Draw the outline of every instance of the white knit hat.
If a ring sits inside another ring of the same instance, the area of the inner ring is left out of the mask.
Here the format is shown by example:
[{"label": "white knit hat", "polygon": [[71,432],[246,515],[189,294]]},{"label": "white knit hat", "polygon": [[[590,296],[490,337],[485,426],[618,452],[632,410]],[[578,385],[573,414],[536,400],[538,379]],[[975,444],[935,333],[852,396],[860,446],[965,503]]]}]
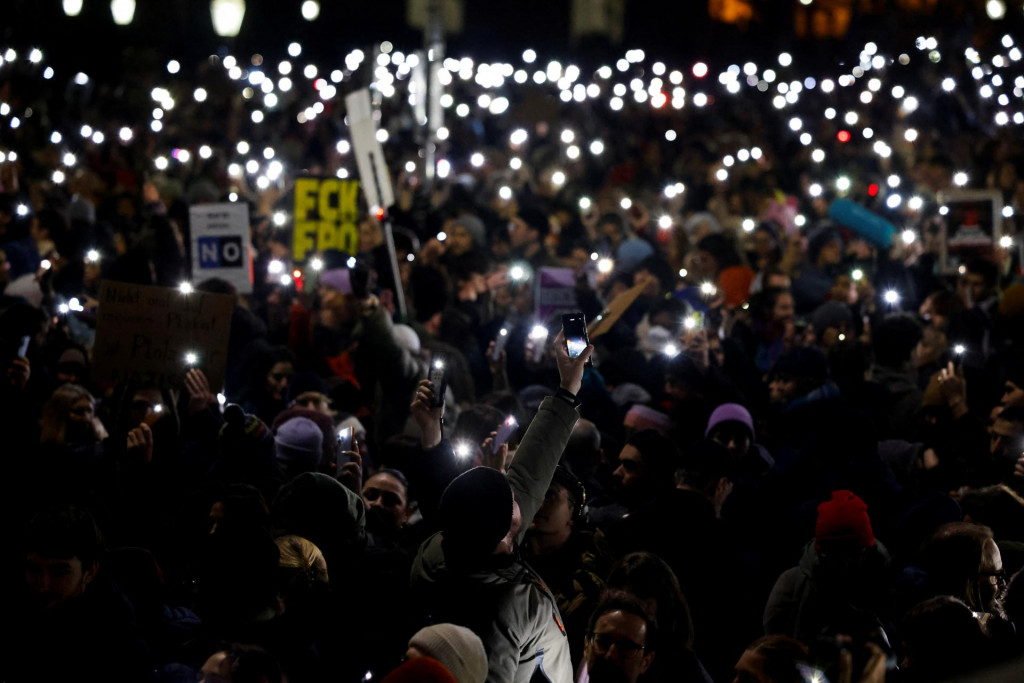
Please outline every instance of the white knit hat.
[{"label": "white knit hat", "polygon": [[480,638],[467,628],[448,623],[443,623],[426,627],[417,632],[410,640],[408,646],[417,648],[425,655],[438,660],[456,679],[460,683],[485,683],[488,672],[488,662],[485,648]]}]

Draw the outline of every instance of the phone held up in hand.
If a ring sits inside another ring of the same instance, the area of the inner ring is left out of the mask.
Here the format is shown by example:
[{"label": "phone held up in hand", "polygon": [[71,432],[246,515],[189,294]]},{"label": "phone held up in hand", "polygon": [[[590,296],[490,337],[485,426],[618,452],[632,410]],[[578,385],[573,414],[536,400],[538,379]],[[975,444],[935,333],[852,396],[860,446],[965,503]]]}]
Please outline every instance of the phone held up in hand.
[{"label": "phone held up in hand", "polygon": [[431,361],[427,379],[433,384],[433,398],[431,403],[431,407],[441,407],[444,402],[444,397],[446,392],[447,380],[447,360],[444,354],[433,354]]},{"label": "phone held up in hand", "polygon": [[[589,344],[589,339],[587,333],[585,316],[580,312],[569,314],[562,315],[562,326],[567,352],[570,358],[577,358],[583,353]],[[588,358],[586,365],[593,366],[592,360]]]},{"label": "phone held up in hand", "polygon": [[502,352],[504,349],[508,341],[509,332],[506,327],[502,327],[494,341],[494,345],[491,356],[491,360],[496,363],[500,361]]},{"label": "phone held up in hand", "polygon": [[350,461],[351,457],[346,453],[354,449],[354,427],[350,426],[339,431],[337,437],[337,458],[338,468]]},{"label": "phone held up in hand", "polygon": [[518,426],[518,423],[515,416],[510,414],[506,418],[499,427],[493,440],[492,447],[492,452],[497,453],[501,446],[507,442],[515,432]]}]

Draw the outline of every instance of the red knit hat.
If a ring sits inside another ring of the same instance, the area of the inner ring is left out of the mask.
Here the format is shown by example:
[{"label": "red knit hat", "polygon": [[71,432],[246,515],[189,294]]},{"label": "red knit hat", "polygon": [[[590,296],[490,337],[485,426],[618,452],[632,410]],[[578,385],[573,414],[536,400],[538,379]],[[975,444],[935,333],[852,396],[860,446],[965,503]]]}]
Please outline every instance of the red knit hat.
[{"label": "red knit hat", "polygon": [[457,679],[440,663],[436,660],[428,657],[419,657],[407,661],[392,671],[382,679],[382,683],[458,683]]},{"label": "red knit hat", "polygon": [[824,541],[852,539],[857,541],[861,547],[871,547],[876,544],[865,502],[851,491],[845,490],[832,491],[830,500],[819,504],[817,511],[817,519],[815,527],[815,539],[817,548]]},{"label": "red knit hat", "polygon": [[725,296],[725,304],[730,307],[738,307],[749,298],[751,286],[756,277],[754,271],[746,266],[737,265],[722,270],[718,277],[718,284]]}]

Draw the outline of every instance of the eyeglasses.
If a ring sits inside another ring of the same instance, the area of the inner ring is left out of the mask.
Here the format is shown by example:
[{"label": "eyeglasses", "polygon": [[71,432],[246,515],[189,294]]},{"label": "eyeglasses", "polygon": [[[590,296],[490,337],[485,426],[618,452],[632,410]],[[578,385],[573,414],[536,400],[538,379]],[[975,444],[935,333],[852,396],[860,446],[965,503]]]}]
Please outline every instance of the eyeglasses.
[{"label": "eyeglasses", "polygon": [[637,656],[645,650],[645,646],[628,639],[619,639],[608,633],[591,633],[587,636],[590,638],[594,651],[599,654],[606,654],[614,645],[620,657],[627,658],[632,658]]},{"label": "eyeglasses", "polygon": [[388,491],[383,491],[374,487],[369,487],[364,490],[362,495],[366,500],[372,502],[381,499],[383,505],[389,507],[401,506],[403,504],[401,499],[396,493]]}]

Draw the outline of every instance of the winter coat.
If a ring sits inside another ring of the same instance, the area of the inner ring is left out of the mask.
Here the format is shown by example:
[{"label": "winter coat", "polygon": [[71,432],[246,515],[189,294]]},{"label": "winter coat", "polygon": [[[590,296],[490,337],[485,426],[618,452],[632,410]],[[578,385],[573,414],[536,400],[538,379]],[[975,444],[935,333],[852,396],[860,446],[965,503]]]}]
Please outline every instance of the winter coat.
[{"label": "winter coat", "polygon": [[[569,644],[555,597],[540,576],[517,555],[510,558],[494,558],[490,566],[467,571],[448,567],[442,547],[443,531],[424,542],[414,563],[411,577],[413,589],[422,600],[433,623],[450,622],[466,626],[481,636],[488,654],[490,683],[535,683],[543,681],[571,683],[572,675]],[[562,452],[578,417],[576,410],[566,401],[550,397],[545,399],[522,441],[507,475],[522,515],[522,530],[516,541],[521,542],[543,500]]]}]

